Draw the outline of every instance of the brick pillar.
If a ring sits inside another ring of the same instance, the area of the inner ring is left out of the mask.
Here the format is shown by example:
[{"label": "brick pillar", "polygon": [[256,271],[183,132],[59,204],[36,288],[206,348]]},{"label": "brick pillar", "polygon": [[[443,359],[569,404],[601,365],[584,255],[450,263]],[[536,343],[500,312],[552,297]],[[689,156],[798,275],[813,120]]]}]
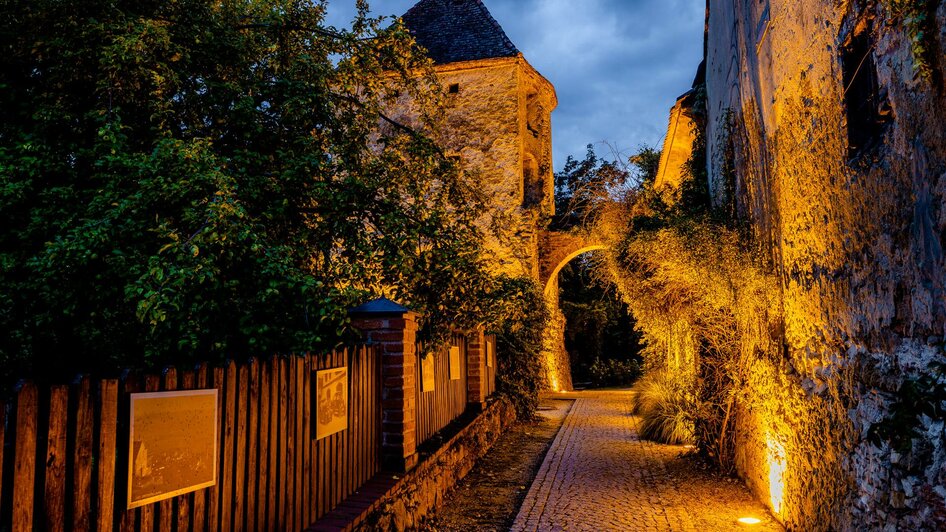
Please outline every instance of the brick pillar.
[{"label": "brick pillar", "polygon": [[417,465],[416,438],[416,366],[417,362],[416,343],[417,315],[406,308],[392,301],[382,298],[353,309],[350,313],[353,325],[363,331],[369,344],[377,346],[381,357],[382,374],[382,462],[385,468],[392,471],[405,472]]},{"label": "brick pillar", "polygon": [[482,409],[485,403],[486,397],[486,364],[487,348],[484,331],[481,329],[468,335],[467,342],[468,382],[467,390],[468,400],[468,405],[474,408]]}]

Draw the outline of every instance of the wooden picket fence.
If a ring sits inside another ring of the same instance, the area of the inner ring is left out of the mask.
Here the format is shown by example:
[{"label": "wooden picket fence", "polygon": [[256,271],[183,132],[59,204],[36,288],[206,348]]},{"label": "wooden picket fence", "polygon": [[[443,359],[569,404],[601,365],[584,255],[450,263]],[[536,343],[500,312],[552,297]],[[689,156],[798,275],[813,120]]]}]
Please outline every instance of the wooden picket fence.
[{"label": "wooden picket fence", "polygon": [[[161,375],[128,375],[121,380],[79,380],[75,384],[42,389],[30,383],[21,385],[12,404],[0,406],[0,531],[63,530],[184,531],[300,530],[319,519],[380,471],[381,367],[376,349],[362,347],[328,354],[285,357],[219,367],[200,366],[194,371],[167,370]],[[129,394],[134,392],[202,389],[218,389],[219,464],[216,486],[127,511]],[[314,411],[310,389],[313,370],[347,366],[350,378],[348,430],[316,441],[310,419]]]},{"label": "wooden picket fence", "polygon": [[[419,444],[425,443],[428,439],[466,411],[467,405],[467,388],[468,364],[467,341],[463,335],[454,335],[451,342],[434,353],[426,355],[433,358],[433,377],[434,389],[429,391],[424,390],[424,363],[419,359],[416,369],[417,380],[416,395],[416,437]],[[450,348],[459,348],[459,379],[455,380],[451,379],[450,366]],[[422,346],[418,345],[418,353],[423,353]]]},{"label": "wooden picket fence", "polygon": [[[419,358],[416,370],[416,435],[418,444],[424,443],[464,413],[467,408],[467,390],[469,370],[468,341],[466,335],[454,334],[450,343],[428,356],[433,357],[433,390],[424,390],[424,378],[423,361]],[[496,367],[494,363],[490,366],[485,359],[481,363],[480,373],[486,377],[486,395],[491,395],[495,390]],[[459,379],[451,379],[450,366],[450,348],[459,348]],[[486,335],[486,341],[495,350],[495,336]],[[418,342],[417,353],[424,353],[424,345]]]}]

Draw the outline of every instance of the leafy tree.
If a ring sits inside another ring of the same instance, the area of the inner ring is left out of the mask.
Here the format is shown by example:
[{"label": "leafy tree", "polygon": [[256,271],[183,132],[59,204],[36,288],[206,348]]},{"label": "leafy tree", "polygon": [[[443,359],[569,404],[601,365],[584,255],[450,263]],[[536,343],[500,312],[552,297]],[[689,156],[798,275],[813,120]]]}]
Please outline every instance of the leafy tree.
[{"label": "leafy tree", "polygon": [[659,167],[661,156],[661,151],[651,147],[641,145],[637,153],[633,155],[628,159],[630,164],[636,169],[637,175],[637,182],[642,186],[651,186],[655,183]]},{"label": "leafy tree", "polygon": [[556,216],[552,223],[552,228],[559,230],[571,229],[582,225],[590,226],[596,213],[596,208],[612,200],[612,193],[628,184],[632,175],[620,162],[601,159],[596,155],[593,145],[589,143],[584,160],[580,161],[569,155],[563,170],[555,174],[555,188]]},{"label": "leafy tree", "polygon": [[384,109],[396,94],[409,93],[423,108],[425,128],[437,127],[438,93],[430,65],[401,24],[369,17],[367,3],[361,0],[351,30],[324,27],[325,0],[88,0],[81,5],[57,0],[0,0],[0,256],[0,365],[5,379],[41,368],[44,375],[62,379],[76,371],[110,371],[122,366],[140,367],[332,347],[350,333],[346,310],[370,296],[384,294],[403,301],[427,316],[425,331],[439,331],[447,321],[464,328],[484,322],[497,281],[484,272],[474,217],[480,206],[475,187],[425,137],[385,118]]}]

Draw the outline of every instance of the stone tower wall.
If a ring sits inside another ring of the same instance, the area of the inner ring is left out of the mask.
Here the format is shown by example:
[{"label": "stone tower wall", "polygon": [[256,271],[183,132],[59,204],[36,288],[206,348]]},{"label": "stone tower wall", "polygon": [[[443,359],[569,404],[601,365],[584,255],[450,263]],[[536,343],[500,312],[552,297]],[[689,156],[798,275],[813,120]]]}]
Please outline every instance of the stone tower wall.
[{"label": "stone tower wall", "polygon": [[[521,56],[447,64],[435,67],[446,97],[446,118],[438,141],[448,155],[458,157],[463,170],[477,182],[488,199],[489,206],[479,221],[488,234],[486,244],[497,273],[538,277],[538,228],[554,209],[550,115],[557,103],[553,88]],[[523,182],[527,155],[534,159],[534,179],[541,183],[540,191],[531,203],[523,196],[530,192]],[[414,114],[409,101],[403,100],[393,114],[406,123],[412,123]]]}]

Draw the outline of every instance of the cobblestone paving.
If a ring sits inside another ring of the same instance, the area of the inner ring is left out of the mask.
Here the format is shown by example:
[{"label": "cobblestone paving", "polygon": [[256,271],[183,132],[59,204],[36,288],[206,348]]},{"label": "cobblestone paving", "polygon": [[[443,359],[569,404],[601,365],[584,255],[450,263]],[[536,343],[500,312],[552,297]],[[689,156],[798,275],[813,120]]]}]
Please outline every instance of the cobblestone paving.
[{"label": "cobblestone paving", "polygon": [[741,517],[754,517],[762,520],[761,524],[747,528],[755,530],[782,530],[741,483],[700,469],[693,458],[685,456],[686,448],[641,441],[637,435],[638,418],[630,414],[631,391],[583,392],[568,395],[578,398],[568,415],[527,495],[512,527],[512,531],[595,531],[608,530],[631,531],[726,531],[744,528],[736,520]]}]

